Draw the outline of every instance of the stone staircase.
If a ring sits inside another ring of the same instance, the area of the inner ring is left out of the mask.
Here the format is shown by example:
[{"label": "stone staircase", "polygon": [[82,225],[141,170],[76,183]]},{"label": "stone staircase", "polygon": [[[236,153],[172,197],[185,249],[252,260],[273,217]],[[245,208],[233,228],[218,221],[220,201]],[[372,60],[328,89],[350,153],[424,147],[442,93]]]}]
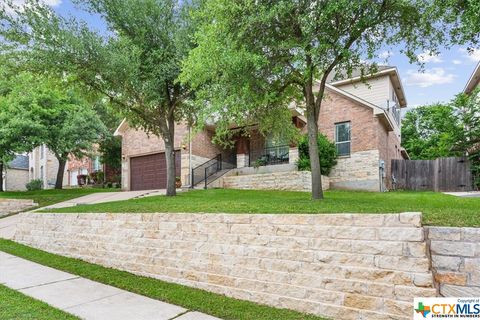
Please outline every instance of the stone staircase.
[{"label": "stone staircase", "polygon": [[0,198],[0,218],[4,216],[8,215],[12,213],[16,213],[38,205],[33,200],[25,199],[4,199]]}]

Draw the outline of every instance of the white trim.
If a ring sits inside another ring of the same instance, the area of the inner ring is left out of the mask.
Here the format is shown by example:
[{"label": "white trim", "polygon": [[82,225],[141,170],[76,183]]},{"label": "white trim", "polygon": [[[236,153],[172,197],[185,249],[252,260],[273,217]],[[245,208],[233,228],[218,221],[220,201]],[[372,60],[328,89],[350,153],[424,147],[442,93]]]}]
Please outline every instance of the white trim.
[{"label": "white trim", "polygon": [[471,93],[480,82],[480,62],[479,62],[476,67],[474,71],[470,77],[463,91],[466,95],[467,94]]},{"label": "white trim", "polygon": [[126,119],[125,117],[117,128],[114,133],[114,136],[121,136],[123,132],[128,124]]}]

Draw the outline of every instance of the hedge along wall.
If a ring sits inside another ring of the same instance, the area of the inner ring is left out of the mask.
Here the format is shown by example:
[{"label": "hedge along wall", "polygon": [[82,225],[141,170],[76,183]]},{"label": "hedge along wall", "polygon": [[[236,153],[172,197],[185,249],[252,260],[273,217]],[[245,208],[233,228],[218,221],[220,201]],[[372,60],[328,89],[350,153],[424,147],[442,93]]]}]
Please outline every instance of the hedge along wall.
[{"label": "hedge along wall", "polygon": [[139,274],[208,290],[233,297],[343,320],[354,319],[412,319],[413,297],[436,296],[424,234],[419,213],[386,214],[325,214],[317,215],[283,214],[100,214],[64,214],[22,213],[15,239],[20,242],[51,252]]}]

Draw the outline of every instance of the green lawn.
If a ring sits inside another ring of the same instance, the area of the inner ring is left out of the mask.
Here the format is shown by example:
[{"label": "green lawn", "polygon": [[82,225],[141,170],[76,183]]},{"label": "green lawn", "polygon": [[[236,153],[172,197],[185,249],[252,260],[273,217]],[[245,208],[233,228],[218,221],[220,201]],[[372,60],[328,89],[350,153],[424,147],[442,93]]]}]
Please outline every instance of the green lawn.
[{"label": "green lawn", "polygon": [[210,190],[198,190],[181,193],[174,197],[159,196],[94,205],[85,205],[69,208],[50,210],[54,212],[66,212],[70,213],[91,212],[110,212],[114,213],[135,212],[139,213],[162,212],[249,213],[394,213],[412,211],[419,211],[424,213],[423,217],[425,225],[452,226],[480,226],[480,198],[462,198],[431,192],[392,192],[386,193],[339,191],[329,191],[325,193],[325,199],[321,201],[311,201],[309,193],[303,192],[212,189]]},{"label": "green lawn", "polygon": [[104,192],[121,191],[117,189],[89,188],[75,188],[69,189],[57,190],[53,189],[34,191],[12,192],[0,192],[0,198],[21,199],[31,199],[38,203],[40,207],[51,205],[56,203],[61,202],[86,195],[93,193],[100,192]]},{"label": "green lawn", "polygon": [[[137,276],[130,273],[113,269],[71,258],[60,256],[19,244],[9,240],[0,239],[0,250],[37,263],[84,277],[99,282],[149,297],[181,306],[187,309],[203,312],[227,320],[273,320],[277,319],[286,320],[322,320],[323,318],[285,309],[279,309],[246,301],[239,300],[202,290],[141,276]],[[1,316],[4,309],[3,298],[0,292],[0,319],[6,319]],[[64,319],[60,317],[51,316],[46,318],[32,317],[28,319]]]},{"label": "green lawn", "polygon": [[5,320],[29,320],[33,319],[38,320],[64,319],[69,320],[80,319],[74,316],[57,309],[45,303],[27,296],[17,291],[11,289],[0,284],[0,319]]}]

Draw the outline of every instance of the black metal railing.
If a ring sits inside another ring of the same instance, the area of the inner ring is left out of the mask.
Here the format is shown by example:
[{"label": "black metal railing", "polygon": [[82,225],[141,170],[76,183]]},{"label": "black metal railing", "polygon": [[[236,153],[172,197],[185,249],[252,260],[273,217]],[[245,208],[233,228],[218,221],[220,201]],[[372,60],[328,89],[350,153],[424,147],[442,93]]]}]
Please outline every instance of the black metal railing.
[{"label": "black metal railing", "polygon": [[256,150],[251,150],[249,156],[249,167],[253,166],[256,167],[261,166],[282,164],[289,163],[289,149],[290,149],[289,145],[280,145],[278,146],[274,146],[265,148],[262,150],[254,151]]},{"label": "black metal railing", "polygon": [[236,167],[236,155],[234,154],[225,157],[220,154],[202,164],[192,169],[191,176],[191,186],[192,188],[200,183],[204,182],[204,188],[206,189],[208,184],[218,178],[222,174],[216,174],[223,171],[225,172],[232,169]]}]

